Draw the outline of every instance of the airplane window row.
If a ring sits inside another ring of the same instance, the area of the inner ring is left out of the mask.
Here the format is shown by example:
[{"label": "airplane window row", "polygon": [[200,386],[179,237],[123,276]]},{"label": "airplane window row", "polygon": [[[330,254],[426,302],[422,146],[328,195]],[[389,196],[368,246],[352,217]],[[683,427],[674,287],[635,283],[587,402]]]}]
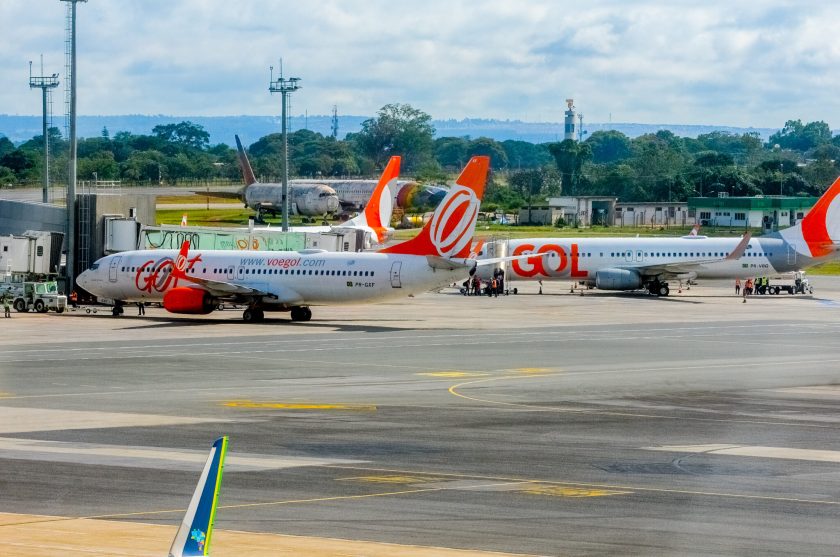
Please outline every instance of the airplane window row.
[{"label": "airplane window row", "polygon": [[305,275],[328,276],[360,276],[370,277],[374,276],[374,271],[359,271],[337,270],[312,270],[290,269],[245,269],[243,274],[258,274]]},{"label": "airplane window row", "polygon": [[[372,277],[376,275],[374,271],[323,270],[280,269],[244,269],[244,274],[303,275],[332,276],[343,276]],[[138,270],[141,272],[154,272],[169,268],[168,264],[157,268],[153,267],[121,267],[121,272],[134,272]],[[212,270],[214,274],[224,274],[233,273],[234,269],[217,268]],[[191,274],[197,273],[197,269],[193,268],[185,271],[186,273]],[[206,275],[207,270],[205,267],[201,272]]]}]

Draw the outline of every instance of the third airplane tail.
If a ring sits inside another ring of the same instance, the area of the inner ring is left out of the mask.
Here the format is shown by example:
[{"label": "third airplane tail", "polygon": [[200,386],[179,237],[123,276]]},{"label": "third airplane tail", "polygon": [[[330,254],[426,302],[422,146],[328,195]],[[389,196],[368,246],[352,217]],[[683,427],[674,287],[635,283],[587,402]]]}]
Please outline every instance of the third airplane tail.
[{"label": "third airplane tail", "polygon": [[235,135],[235,139],[237,146],[238,156],[245,186],[248,186],[257,182],[253,171],[244,149],[237,134]]},{"label": "third airplane tail", "polygon": [[376,242],[383,243],[386,239],[393,211],[393,189],[399,176],[401,157],[393,155],[384,170],[364,210],[356,217],[342,224],[340,228],[350,227],[355,228],[369,228],[376,237]]},{"label": "third airplane tail", "polygon": [[424,227],[417,236],[412,239],[379,251],[387,253],[434,256],[448,258],[467,258],[470,253],[470,247],[484,190],[489,168],[489,156],[476,156],[470,160],[453,186],[438,206],[431,219]]}]

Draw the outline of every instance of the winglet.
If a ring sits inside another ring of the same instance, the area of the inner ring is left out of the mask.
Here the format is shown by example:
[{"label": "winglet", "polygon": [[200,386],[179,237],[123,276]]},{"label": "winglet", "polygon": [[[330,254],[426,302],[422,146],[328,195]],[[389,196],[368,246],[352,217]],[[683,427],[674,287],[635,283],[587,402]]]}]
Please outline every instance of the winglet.
[{"label": "winglet", "polygon": [[692,228],[688,235],[691,236],[698,236],[701,224],[697,223]]},{"label": "winglet", "polygon": [[448,258],[464,258],[469,255],[471,243],[490,165],[490,159],[486,156],[476,156],[469,161],[454,185],[446,195],[436,209],[431,219],[414,239],[380,250],[380,252],[429,256],[440,256]]},{"label": "winglet", "polygon": [[729,255],[724,260],[736,260],[742,257],[748,245],[751,238],[751,232],[747,231],[744,235],[742,239],[739,243]]},{"label": "winglet", "polygon": [[187,510],[170,548],[168,557],[183,557],[208,555],[214,523],[229,437],[225,436],[215,440]]},{"label": "winglet", "polygon": [[186,270],[188,263],[188,253],[190,246],[189,240],[185,240],[182,245],[172,267],[171,276],[175,279],[186,279]]},{"label": "winglet", "polygon": [[244,149],[237,134],[235,135],[236,145],[237,143],[238,156],[243,177],[246,186],[256,183],[257,181],[254,174]]}]

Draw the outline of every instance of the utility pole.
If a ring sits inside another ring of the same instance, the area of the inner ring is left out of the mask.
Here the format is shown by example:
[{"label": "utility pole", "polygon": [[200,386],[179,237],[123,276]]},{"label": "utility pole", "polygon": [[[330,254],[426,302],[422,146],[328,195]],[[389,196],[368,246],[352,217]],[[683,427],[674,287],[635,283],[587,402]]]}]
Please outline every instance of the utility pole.
[{"label": "utility pole", "polygon": [[74,290],[76,250],[75,236],[76,232],[76,195],[77,173],[76,102],[76,6],[78,2],[84,2],[88,0],[60,0],[68,3],[68,39],[69,85],[69,164],[66,208],[67,214],[67,242],[66,273],[67,281],[66,288],[68,293]]},{"label": "utility pole", "polygon": [[48,123],[49,116],[48,105],[48,98],[49,90],[59,86],[58,75],[56,72],[50,76],[45,76],[43,69],[43,54],[41,57],[41,76],[32,76],[32,63],[30,60],[30,73],[29,82],[30,88],[40,88],[42,92],[42,129],[44,145],[44,157],[43,186],[42,203],[49,203],[49,187],[50,183],[49,172],[50,165],[49,154],[49,146]]},{"label": "utility pole", "polygon": [[269,90],[272,93],[281,92],[282,112],[282,117],[283,157],[282,196],[282,230],[286,233],[289,229],[289,207],[288,184],[288,148],[287,125],[287,96],[301,87],[297,84],[301,79],[296,77],[285,79],[283,75],[282,59],[281,61],[280,70],[280,75],[276,81],[273,78],[273,67],[270,67],[271,75]]}]

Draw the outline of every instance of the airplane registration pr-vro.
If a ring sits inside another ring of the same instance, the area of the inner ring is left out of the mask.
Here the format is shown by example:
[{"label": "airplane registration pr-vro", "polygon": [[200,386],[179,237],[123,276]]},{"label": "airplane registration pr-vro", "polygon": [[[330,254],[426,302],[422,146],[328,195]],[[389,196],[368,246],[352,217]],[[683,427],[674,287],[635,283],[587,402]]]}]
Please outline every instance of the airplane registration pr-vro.
[{"label": "airplane registration pr-vro", "polygon": [[[745,278],[793,272],[837,257],[840,246],[840,177],[826,190],[800,224],[757,238],[717,238],[695,235],[673,238],[539,238],[509,240],[506,250],[513,256],[531,253],[544,256],[512,261],[505,280],[573,280],[603,290],[633,290],[643,288],[656,295],[664,296],[669,294],[668,280],[687,280],[697,278]],[[492,267],[479,267],[478,276],[486,278],[492,274]]]},{"label": "airplane registration pr-vro", "polygon": [[[311,250],[293,252],[189,251],[188,242],[179,250],[145,250],[124,252],[107,256],[99,260],[77,278],[78,285],[95,296],[115,300],[114,314],[118,316],[124,303],[160,301],[168,312],[186,314],[208,314],[224,301],[247,305],[242,318],[250,322],[262,321],[265,311],[290,311],[292,320],[308,321],[312,314],[309,306],[318,305],[371,302],[407,296],[452,283],[479,265],[470,255],[470,246],[489,167],[489,157],[473,157],[420,233],[412,239],[375,252],[352,253]],[[496,264],[499,259],[487,259],[480,264]]]}]

